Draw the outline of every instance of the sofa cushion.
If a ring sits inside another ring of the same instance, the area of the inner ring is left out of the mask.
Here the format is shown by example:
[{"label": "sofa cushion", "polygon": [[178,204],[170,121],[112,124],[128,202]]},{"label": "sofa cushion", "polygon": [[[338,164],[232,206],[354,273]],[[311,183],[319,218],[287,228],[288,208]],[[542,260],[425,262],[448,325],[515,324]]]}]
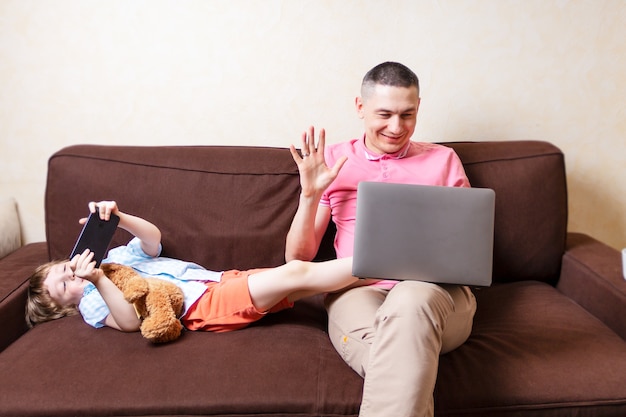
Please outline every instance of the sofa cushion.
[{"label": "sofa cushion", "polygon": [[[136,333],[124,333],[107,328],[93,329],[76,316],[38,325],[0,354],[0,374],[12,376],[0,379],[0,391],[3,397],[0,415],[15,416],[45,416],[164,415],[206,415],[217,416],[272,415],[307,416],[356,414],[361,393],[362,379],[349,369],[333,349],[323,328],[324,319],[320,320],[321,302],[312,307],[306,300],[299,303],[296,308],[270,316],[250,328],[228,333],[186,332],[175,342],[163,345],[152,345]],[[311,311],[316,311],[316,320],[311,320]]]},{"label": "sofa cushion", "polygon": [[558,281],[562,255],[565,249],[567,225],[567,191],[563,153],[551,143],[536,141],[504,141],[500,142],[461,142],[444,144],[455,149],[463,163],[472,187],[485,187],[494,189],[496,193],[493,282],[508,282],[524,280],[538,280],[554,284]]},{"label": "sofa cushion", "polygon": [[18,215],[16,203],[13,198],[0,200],[0,259],[19,248],[21,245],[21,236],[20,223]]},{"label": "sofa cushion", "polygon": [[584,309],[554,288],[544,283],[527,281],[498,285],[476,291],[478,307],[471,336],[467,342],[455,351],[441,357],[435,400],[437,414],[443,416],[551,416],[590,415],[626,415],[626,342]]},{"label": "sofa cushion", "polygon": [[[68,256],[80,231],[79,218],[86,215],[88,202],[92,200],[115,199],[123,211],[137,215],[155,223],[162,231],[163,255],[195,262],[213,270],[240,269],[275,266],[284,263],[285,236],[297,207],[300,187],[297,168],[287,149],[243,147],[134,147],[79,145],[61,150],[49,159],[46,196],[46,232],[51,258],[62,258]],[[111,247],[127,243],[131,236],[123,230],[117,230]]]}]

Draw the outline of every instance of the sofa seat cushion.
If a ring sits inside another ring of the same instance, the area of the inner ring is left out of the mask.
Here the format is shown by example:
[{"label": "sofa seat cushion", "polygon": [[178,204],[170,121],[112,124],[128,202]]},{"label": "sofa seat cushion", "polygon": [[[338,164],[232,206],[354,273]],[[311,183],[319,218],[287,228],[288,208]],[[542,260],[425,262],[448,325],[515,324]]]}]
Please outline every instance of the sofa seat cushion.
[{"label": "sofa seat cushion", "polygon": [[500,285],[476,291],[478,307],[472,334],[468,341],[455,351],[441,357],[435,400],[437,414],[443,416],[546,416],[597,415],[601,410],[606,415],[626,415],[626,342],[584,309],[553,287],[539,282],[527,281]]},{"label": "sofa seat cushion", "polygon": [[81,318],[76,316],[38,325],[5,350],[0,358],[2,404],[0,415],[19,416],[191,415],[230,416],[253,415],[315,416],[322,415],[356,415],[361,394],[362,379],[343,362],[330,344],[324,328],[325,317],[320,305],[300,301],[294,309],[270,315],[252,327],[231,333],[186,332],[174,343],[153,346],[138,333],[124,333],[107,328],[95,329],[83,323]]}]

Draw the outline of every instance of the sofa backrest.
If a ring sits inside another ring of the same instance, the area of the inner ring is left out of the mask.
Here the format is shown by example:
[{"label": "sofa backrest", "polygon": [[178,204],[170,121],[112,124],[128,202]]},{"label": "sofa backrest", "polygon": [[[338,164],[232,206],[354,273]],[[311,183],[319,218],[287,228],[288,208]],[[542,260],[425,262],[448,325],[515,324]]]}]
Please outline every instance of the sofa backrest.
[{"label": "sofa backrest", "polygon": [[[78,145],[62,149],[50,158],[46,197],[46,232],[50,255],[54,259],[67,257],[81,228],[77,220],[87,214],[87,202],[105,199],[116,200],[123,211],[143,217],[155,223],[162,231],[163,255],[192,261],[214,270],[274,266],[284,262],[284,245],[285,235],[297,206],[299,189],[298,171],[288,151],[284,149],[241,147],[133,147]],[[118,229],[111,246],[126,244],[131,235]]]},{"label": "sofa backrest", "polygon": [[[78,219],[86,216],[88,200],[115,199],[123,211],[141,216],[157,224],[163,233],[163,255],[193,261],[213,270],[240,269],[278,265],[284,262],[285,237],[298,204],[299,184],[298,172],[288,149],[260,147],[181,146],[157,147],[77,145],[60,150],[50,158],[45,200],[47,241],[51,260],[67,257],[80,230]],[[563,156],[557,148],[544,142],[478,142],[445,144],[459,152],[473,186],[493,188],[496,192],[496,224],[494,256],[494,281],[499,282],[532,279],[554,282],[558,274],[564,246],[567,217],[567,205]],[[327,258],[333,255],[331,228],[317,258]],[[131,235],[119,229],[111,246],[125,244]]]},{"label": "sofa backrest", "polygon": [[494,265],[493,274],[494,282],[506,282],[526,280],[538,280],[554,284],[558,279],[566,238],[568,214],[564,156],[558,148],[549,143],[536,141],[510,141],[502,142],[446,143],[456,151],[463,163],[472,187],[485,187],[495,189],[496,195],[494,245]]}]

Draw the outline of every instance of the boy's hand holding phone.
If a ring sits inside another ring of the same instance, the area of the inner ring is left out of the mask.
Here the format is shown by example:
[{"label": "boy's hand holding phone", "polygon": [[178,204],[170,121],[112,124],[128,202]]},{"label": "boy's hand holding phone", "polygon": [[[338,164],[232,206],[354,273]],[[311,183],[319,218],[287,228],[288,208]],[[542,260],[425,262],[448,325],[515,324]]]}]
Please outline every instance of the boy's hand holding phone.
[{"label": "boy's hand holding phone", "polygon": [[89,203],[90,214],[88,218],[79,219],[79,223],[84,225],[77,241],[69,257],[72,261],[78,255],[84,254],[87,249],[92,253],[91,258],[93,259],[95,268],[99,267],[102,260],[105,256],[106,252],[120,221],[119,212],[117,205],[115,201],[102,201],[98,203],[94,202]]},{"label": "boy's hand holding phone", "polygon": [[[105,221],[109,221],[112,215],[119,215],[119,209],[115,201],[107,201],[93,202],[93,201],[88,203],[88,206],[90,213],[98,213],[100,219]],[[82,218],[79,221],[80,224],[84,224],[88,221],[88,217]]]},{"label": "boy's hand holding phone", "polygon": [[87,280],[95,284],[102,275],[103,271],[96,267],[96,261],[93,259],[95,254],[88,249],[85,249],[82,253],[75,255],[70,261],[70,267],[76,277]]}]

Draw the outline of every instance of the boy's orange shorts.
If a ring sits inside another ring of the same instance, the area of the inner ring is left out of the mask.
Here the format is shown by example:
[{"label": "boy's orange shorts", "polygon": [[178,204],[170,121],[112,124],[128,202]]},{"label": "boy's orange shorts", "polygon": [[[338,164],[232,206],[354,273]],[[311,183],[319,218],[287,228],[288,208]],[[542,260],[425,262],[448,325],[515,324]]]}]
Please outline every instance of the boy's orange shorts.
[{"label": "boy's orange shorts", "polygon": [[286,298],[269,310],[264,312],[256,309],[252,303],[248,288],[248,276],[266,269],[254,269],[249,271],[230,270],[223,273],[220,282],[206,282],[207,290],[188,310],[186,314],[181,320],[183,325],[190,330],[197,330],[219,332],[233,331],[243,328],[265,316],[267,313],[279,311],[294,306]]}]

